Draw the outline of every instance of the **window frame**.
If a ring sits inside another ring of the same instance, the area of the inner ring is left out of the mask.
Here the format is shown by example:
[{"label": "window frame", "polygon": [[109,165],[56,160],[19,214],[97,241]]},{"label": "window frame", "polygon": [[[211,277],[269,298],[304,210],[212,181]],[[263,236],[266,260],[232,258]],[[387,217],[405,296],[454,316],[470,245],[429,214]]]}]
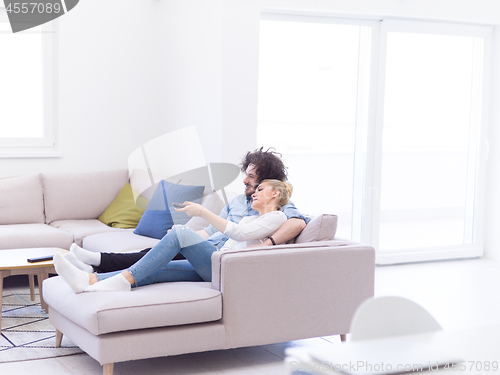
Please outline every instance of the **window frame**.
[{"label": "window frame", "polygon": [[[484,202],[485,176],[486,158],[484,152],[487,147],[487,124],[490,63],[490,49],[492,28],[487,26],[464,25],[442,22],[412,21],[394,20],[382,20],[380,24],[380,38],[378,58],[378,68],[377,107],[374,126],[375,148],[373,157],[374,163],[373,179],[371,184],[375,194],[369,194],[374,216],[371,221],[371,232],[363,240],[368,242],[377,249],[376,262],[380,264],[389,264],[413,262],[478,257],[483,255],[483,224]],[[384,113],[385,79],[387,36],[388,32],[399,32],[438,35],[463,36],[483,38],[482,71],[482,88],[476,94],[480,94],[480,99],[470,111],[481,109],[481,119],[476,119],[474,139],[469,139],[469,166],[474,165],[474,177],[468,179],[467,222],[472,226],[470,236],[471,244],[454,245],[384,251],[378,251],[381,201],[380,191],[382,182],[383,131]],[[473,208],[471,213],[471,201]]]},{"label": "window frame", "polygon": [[[54,20],[42,25],[42,62],[43,66],[41,68],[43,76],[42,78],[43,90],[42,100],[43,116],[42,120],[44,137],[22,137],[0,138],[0,158],[23,157],[57,157],[61,156],[58,146],[57,77],[57,41],[58,21]],[[0,23],[9,23],[5,8],[0,8]],[[21,33],[41,33],[38,31],[34,31],[26,30]],[[11,31],[0,31],[0,33],[11,33]]]},{"label": "window frame", "polygon": [[[365,110],[357,107],[355,154],[352,211],[352,240],[368,243],[376,248],[376,264],[387,264],[478,257],[483,255],[483,231],[484,197],[486,178],[486,163],[488,144],[487,132],[488,122],[488,102],[491,55],[491,41],[492,27],[486,26],[434,21],[372,18],[351,16],[316,14],[296,11],[292,12],[271,9],[262,11],[261,20],[319,23],[348,24],[371,27],[370,62],[367,93],[358,96],[368,96]],[[469,142],[469,173],[474,172],[474,176],[467,181],[467,223],[473,228],[467,238],[470,244],[387,251],[378,251],[379,241],[381,197],[383,142],[383,131],[387,35],[389,31],[435,34],[483,38],[481,87],[474,87],[480,99],[472,106],[471,111],[476,111],[477,122],[475,139]],[[478,109],[481,115],[477,117]]]}]

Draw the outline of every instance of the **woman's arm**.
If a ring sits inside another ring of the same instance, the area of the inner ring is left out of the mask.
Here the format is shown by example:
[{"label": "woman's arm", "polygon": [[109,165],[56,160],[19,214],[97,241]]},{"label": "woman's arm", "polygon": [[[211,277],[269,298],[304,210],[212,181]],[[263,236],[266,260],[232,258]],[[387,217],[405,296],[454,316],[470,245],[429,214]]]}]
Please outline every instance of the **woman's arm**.
[{"label": "woman's arm", "polygon": [[202,205],[191,202],[183,202],[186,207],[179,209],[175,209],[176,211],[188,213],[187,214],[192,217],[195,216],[201,217],[206,220],[218,230],[218,231],[223,232],[225,231],[227,226],[228,220],[222,218],[206,209]]},{"label": "woman's arm", "polygon": [[[276,212],[268,213],[262,216],[258,217],[249,217],[244,219],[238,224],[231,222],[228,223],[224,234],[237,242],[255,240],[271,235],[287,220],[286,215],[279,211]],[[248,220],[252,218],[252,221]]]}]

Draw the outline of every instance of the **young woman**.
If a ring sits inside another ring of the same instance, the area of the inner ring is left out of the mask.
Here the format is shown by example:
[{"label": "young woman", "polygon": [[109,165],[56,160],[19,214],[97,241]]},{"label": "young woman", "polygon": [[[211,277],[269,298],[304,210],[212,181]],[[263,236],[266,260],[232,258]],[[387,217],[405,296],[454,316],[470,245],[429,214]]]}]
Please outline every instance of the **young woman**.
[{"label": "young woman", "polygon": [[[179,252],[185,257],[195,271],[198,280],[211,281],[211,254],[218,249],[210,242],[194,231],[182,225],[173,227],[167,235],[141,259],[129,268],[123,271],[97,274],[82,271],[58,253],[54,258],[54,263],[56,271],[69,285],[77,293],[95,291],[126,291],[134,287],[163,282],[180,281],[196,281],[192,279],[186,280],[186,275],[178,272],[169,272],[168,264]],[[185,207],[177,210],[185,212],[190,216],[201,216],[216,228],[230,238],[220,251],[231,249],[242,249],[248,246],[259,244],[266,240],[268,236],[274,233],[287,219],[285,214],[280,211],[281,207],[288,203],[292,192],[291,184],[277,180],[264,180],[260,184],[253,195],[252,207],[260,216],[249,216],[242,219],[239,224],[228,221],[204,209],[201,205],[190,202],[185,202]]]}]

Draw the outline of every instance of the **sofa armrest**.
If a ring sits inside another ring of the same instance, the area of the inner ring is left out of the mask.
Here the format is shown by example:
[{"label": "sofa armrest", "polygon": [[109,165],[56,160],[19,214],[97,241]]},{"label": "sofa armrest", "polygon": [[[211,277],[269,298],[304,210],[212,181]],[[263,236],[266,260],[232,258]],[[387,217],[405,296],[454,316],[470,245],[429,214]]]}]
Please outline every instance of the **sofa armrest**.
[{"label": "sofa armrest", "polygon": [[331,247],[339,247],[346,246],[360,245],[362,244],[345,239],[334,239],[336,240],[310,242],[308,243],[295,243],[266,246],[248,248],[235,250],[217,251],[212,254],[212,289],[221,290],[221,261],[224,256],[228,256],[231,254],[240,254],[266,251],[275,251],[297,249],[310,250],[318,248]]},{"label": "sofa armrest", "polygon": [[303,338],[347,333],[355,310],[366,299],[374,295],[375,252],[372,247],[347,241],[335,241],[330,241],[262,247],[235,251],[217,252],[212,256],[213,276],[213,287],[220,290],[223,295],[223,320],[226,330],[228,347],[234,347],[287,341]]}]

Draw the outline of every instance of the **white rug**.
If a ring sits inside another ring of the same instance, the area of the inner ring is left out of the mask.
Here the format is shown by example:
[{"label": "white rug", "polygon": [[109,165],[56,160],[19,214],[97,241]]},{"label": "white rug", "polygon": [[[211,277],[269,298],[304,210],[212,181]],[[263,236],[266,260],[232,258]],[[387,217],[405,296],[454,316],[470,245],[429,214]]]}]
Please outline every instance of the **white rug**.
[{"label": "white rug", "polygon": [[23,290],[9,291],[4,290],[2,305],[2,327],[0,339],[0,363],[5,362],[22,361],[63,356],[83,353],[83,351],[76,346],[64,336],[60,348],[55,348],[55,331],[54,327],[50,325],[48,316],[40,307],[38,290],[35,301],[31,302],[30,298],[29,289]]}]

